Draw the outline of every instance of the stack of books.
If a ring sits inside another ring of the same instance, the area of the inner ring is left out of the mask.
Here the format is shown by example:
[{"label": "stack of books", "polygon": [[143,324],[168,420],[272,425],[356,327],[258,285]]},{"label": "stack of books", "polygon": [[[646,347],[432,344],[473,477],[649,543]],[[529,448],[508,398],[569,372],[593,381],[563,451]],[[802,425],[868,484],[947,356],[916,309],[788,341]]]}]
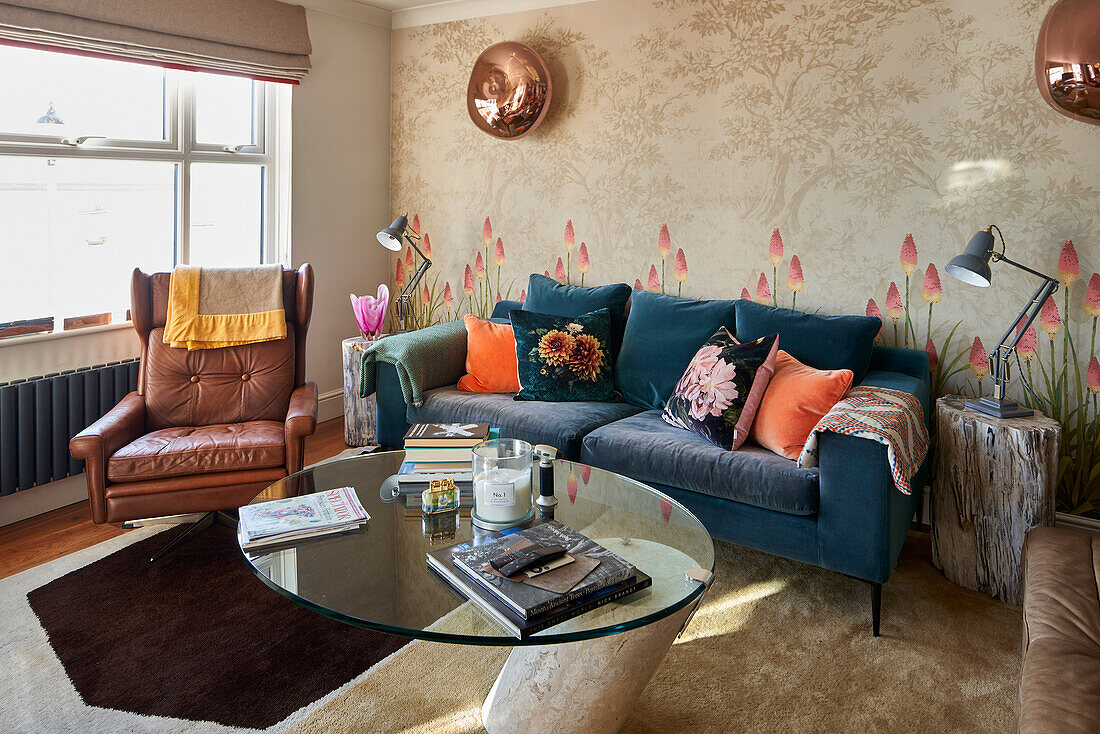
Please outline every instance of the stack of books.
[{"label": "stack of books", "polygon": [[405,459],[398,472],[397,479],[400,493],[406,496],[406,506],[411,507],[409,502],[413,496],[418,497],[433,479],[451,478],[462,493],[472,496],[473,477],[472,470],[472,447],[491,437],[493,432],[487,423],[422,423],[411,426],[404,439]]},{"label": "stack of books", "polygon": [[239,509],[238,538],[243,550],[271,549],[277,546],[290,545],[308,539],[353,531],[365,524],[370,518],[352,487],[343,487],[313,494],[286,498],[244,506]]},{"label": "stack of books", "polygon": [[[652,579],[628,562],[583,535],[556,521],[549,521],[526,529],[505,531],[486,543],[480,537],[478,546],[468,542],[429,552],[427,558],[429,569],[457,593],[475,604],[515,637],[522,639],[603,605],[650,586]],[[529,545],[544,546],[558,545],[566,549],[566,555],[542,568],[524,571],[507,578],[491,568],[488,561],[503,554]]]}]

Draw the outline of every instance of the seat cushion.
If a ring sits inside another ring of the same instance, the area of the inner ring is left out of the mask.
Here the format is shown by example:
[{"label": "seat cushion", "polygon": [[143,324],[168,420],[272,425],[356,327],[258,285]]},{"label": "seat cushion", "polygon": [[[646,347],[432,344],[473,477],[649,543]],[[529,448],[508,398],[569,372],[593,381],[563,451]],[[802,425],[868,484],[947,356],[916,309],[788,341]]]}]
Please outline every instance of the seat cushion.
[{"label": "seat cushion", "polygon": [[804,364],[823,370],[850,369],[854,376],[853,384],[858,384],[868,371],[874,339],[883,324],[878,318],[854,315],[820,315],[764,305],[740,298],[736,303],[736,337],[743,342],[774,333],[779,333],[779,347]]},{"label": "seat cushion", "polygon": [[219,424],[197,427],[177,427],[160,429],[144,435],[119,450],[108,459],[107,478],[113,482],[132,482],[159,478],[243,470],[280,467],[285,465],[284,423],[274,421],[251,421],[242,423]]},{"label": "seat cushion", "polygon": [[582,438],[596,428],[637,413],[640,409],[630,404],[607,402],[563,402],[515,401],[511,394],[482,394],[462,392],[453,387],[444,387],[425,392],[423,405],[407,407],[407,419],[410,423],[431,422],[487,422],[501,431],[501,437],[522,439],[533,444],[543,443],[554,446],[568,459],[578,458]]},{"label": "seat cushion", "polygon": [[671,426],[664,421],[658,409],[635,415],[594,430],[584,439],[581,455],[582,462],[623,474],[647,483],[659,484],[794,515],[814,515],[818,510],[819,478],[818,469],[800,469],[797,463],[754,445],[746,444],[736,451],[726,451],[694,433]]},{"label": "seat cushion", "polygon": [[589,287],[562,284],[553,279],[540,274],[532,274],[529,279],[526,299],[523,304],[522,310],[545,314],[574,317],[607,307],[611,313],[611,352],[613,358],[617,357],[622,340],[626,320],[625,309],[631,294],[631,288],[623,283]]},{"label": "seat cushion", "polygon": [[700,347],[722,326],[734,332],[735,302],[731,300],[700,301],[638,290],[631,296],[631,308],[615,369],[616,384],[626,400],[647,409],[663,408],[687,366]]},{"label": "seat cushion", "polygon": [[1100,688],[1095,684],[1100,678],[1100,602],[1098,598],[1098,562],[1100,558],[1100,539],[1057,528],[1041,527],[1029,531],[1024,543],[1024,570],[1023,659],[1020,682],[1018,720],[1019,732],[1096,732],[1100,716]]}]

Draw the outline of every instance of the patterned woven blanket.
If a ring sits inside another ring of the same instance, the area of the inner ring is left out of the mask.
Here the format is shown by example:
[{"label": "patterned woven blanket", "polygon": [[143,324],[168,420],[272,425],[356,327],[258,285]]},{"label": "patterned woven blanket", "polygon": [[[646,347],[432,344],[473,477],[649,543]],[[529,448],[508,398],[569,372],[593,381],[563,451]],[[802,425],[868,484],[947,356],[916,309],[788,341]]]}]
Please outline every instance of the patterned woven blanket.
[{"label": "patterned woven blanket", "polygon": [[896,486],[905,495],[912,493],[910,483],[927,455],[929,447],[929,434],[923,418],[922,406],[914,395],[889,388],[863,386],[854,388],[823,417],[812,431],[798,460],[799,467],[812,467],[818,464],[817,435],[824,431],[862,437],[884,444],[887,448],[888,459]]}]

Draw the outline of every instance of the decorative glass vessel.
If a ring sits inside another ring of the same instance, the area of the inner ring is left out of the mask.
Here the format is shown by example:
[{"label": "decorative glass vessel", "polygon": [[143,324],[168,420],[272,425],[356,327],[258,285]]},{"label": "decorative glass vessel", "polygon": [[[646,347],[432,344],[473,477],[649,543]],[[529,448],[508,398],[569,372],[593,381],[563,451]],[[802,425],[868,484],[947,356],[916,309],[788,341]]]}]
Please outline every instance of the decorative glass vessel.
[{"label": "decorative glass vessel", "polygon": [[474,526],[490,530],[502,530],[524,523],[533,516],[532,491],[532,446],[525,441],[514,439],[490,439],[473,447],[474,505],[471,516]]},{"label": "decorative glass vessel", "polygon": [[422,509],[425,514],[432,514],[452,511],[458,509],[460,501],[460,492],[453,480],[449,478],[430,480],[428,489],[422,491]]}]

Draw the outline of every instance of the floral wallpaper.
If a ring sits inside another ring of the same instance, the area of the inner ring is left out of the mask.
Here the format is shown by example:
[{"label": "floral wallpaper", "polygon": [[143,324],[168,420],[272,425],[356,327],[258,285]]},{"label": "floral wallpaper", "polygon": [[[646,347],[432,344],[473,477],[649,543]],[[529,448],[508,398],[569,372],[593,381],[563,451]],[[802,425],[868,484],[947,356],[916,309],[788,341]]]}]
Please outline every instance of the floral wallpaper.
[{"label": "floral wallpaper", "polygon": [[[634,287],[697,298],[736,297],[824,313],[870,313],[884,319],[880,341],[929,351],[938,392],[989,393],[987,355],[1038,283],[1024,272],[996,263],[990,289],[967,286],[941,271],[977,229],[994,222],[1004,231],[1009,257],[1059,278],[1063,286],[1023,338],[1013,395],[1061,419],[1066,430],[1060,508],[1079,513],[1100,512],[1100,419],[1100,364],[1093,360],[1100,305],[1100,129],[1062,117],[1043,102],[1033,79],[1034,39],[1050,3],[1033,0],[830,0],[826,3],[764,0],[600,0],[543,10],[397,30],[393,34],[391,210],[412,215],[433,265],[416,298],[418,325],[489,311],[499,298],[523,299],[527,274],[538,271],[572,283],[628,282]],[[465,89],[474,60],[485,47],[503,40],[519,40],[538,50],[550,66],[555,89],[549,113],[541,126],[520,141],[500,141],[478,131],[465,113]],[[418,263],[409,251],[393,261],[392,283],[400,289]]]}]

